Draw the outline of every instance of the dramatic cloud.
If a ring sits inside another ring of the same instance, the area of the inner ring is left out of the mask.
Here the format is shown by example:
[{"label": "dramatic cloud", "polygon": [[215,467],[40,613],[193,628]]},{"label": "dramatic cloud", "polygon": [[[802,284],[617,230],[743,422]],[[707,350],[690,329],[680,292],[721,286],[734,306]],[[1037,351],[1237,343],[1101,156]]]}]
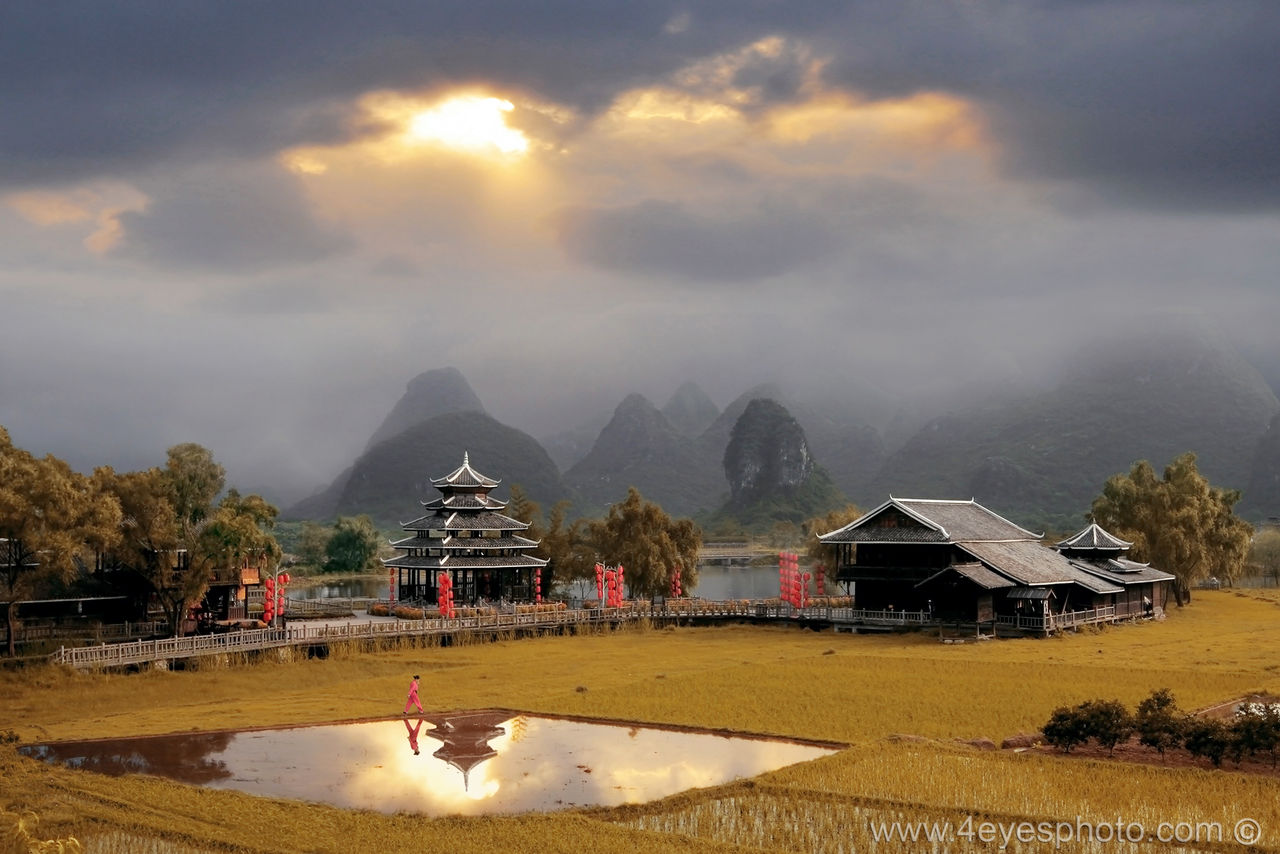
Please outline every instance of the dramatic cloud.
[{"label": "dramatic cloud", "polygon": [[349,242],[335,230],[316,223],[295,179],[275,166],[248,168],[224,164],[185,173],[178,179],[164,182],[144,211],[123,213],[117,218],[123,234],[116,250],[119,254],[170,267],[235,273],[320,260],[347,246]]},{"label": "dramatic cloud", "polygon": [[976,384],[1041,383],[1074,349],[1100,332],[1161,333],[1166,311],[1220,327],[1280,380],[1273,324],[1280,269],[1280,7],[1270,0],[1065,2],[857,2],[466,2],[287,0],[271,2],[11,3],[0,19],[0,420],[20,443],[82,464],[153,464],[178,440],[209,443],[243,485],[295,492],[333,475],[365,442],[413,374],[457,364],[497,416],[539,434],[600,420],[631,390],[659,401],[690,377],[723,403],[762,380],[806,384],[858,407],[874,385],[881,413],[939,411]]}]

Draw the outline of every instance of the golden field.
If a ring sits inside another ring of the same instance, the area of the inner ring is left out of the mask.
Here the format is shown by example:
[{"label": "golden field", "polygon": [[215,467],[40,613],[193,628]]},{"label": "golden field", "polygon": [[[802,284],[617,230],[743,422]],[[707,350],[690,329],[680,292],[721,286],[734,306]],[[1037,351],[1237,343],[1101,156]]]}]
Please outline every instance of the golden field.
[{"label": "golden field", "polygon": [[[862,636],[751,626],[635,630],[457,646],[335,651],[329,659],[233,663],[210,659],[194,671],[87,675],[44,666],[0,675],[0,732],[12,728],[24,742],[317,722],[394,714],[400,710],[409,674],[423,674],[423,702],[435,710],[499,707],[535,712],[690,725],[847,742],[851,747],[825,759],[646,805],[511,817],[425,819],[266,799],[140,777],[114,778],[47,767],[0,748],[0,809],[38,813],[40,838],[78,837],[89,851],[410,851],[821,850],[902,850],[868,838],[867,819],[960,820],[971,814],[1005,821],[1034,820],[1219,821],[1228,829],[1243,816],[1261,823],[1263,846],[1280,849],[1280,779],[1236,773],[977,750],[954,739],[1000,738],[1039,728],[1054,707],[1093,698],[1117,698],[1131,705],[1156,688],[1171,687],[1184,709],[1201,707],[1256,691],[1280,692],[1280,599],[1274,591],[1198,592],[1194,603],[1159,623],[1125,625],[1062,637],[945,645],[921,634]],[[993,845],[958,843],[949,850],[990,850]]]}]

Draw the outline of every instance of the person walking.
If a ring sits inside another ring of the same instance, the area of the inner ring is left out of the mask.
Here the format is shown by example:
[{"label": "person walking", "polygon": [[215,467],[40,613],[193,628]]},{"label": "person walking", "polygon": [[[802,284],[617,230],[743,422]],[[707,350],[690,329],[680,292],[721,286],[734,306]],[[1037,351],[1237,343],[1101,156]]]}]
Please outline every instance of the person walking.
[{"label": "person walking", "polygon": [[407,716],[411,707],[416,706],[419,713],[423,713],[424,709],[419,698],[419,676],[414,674],[410,687],[403,714]]}]

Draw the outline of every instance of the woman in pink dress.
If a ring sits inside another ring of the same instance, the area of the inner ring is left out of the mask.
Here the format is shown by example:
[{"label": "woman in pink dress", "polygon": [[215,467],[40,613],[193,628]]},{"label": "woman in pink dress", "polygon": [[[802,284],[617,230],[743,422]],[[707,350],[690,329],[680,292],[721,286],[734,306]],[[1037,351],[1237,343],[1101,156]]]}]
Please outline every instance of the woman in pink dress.
[{"label": "woman in pink dress", "polygon": [[424,711],[423,707],[419,699],[419,675],[414,675],[411,684],[405,706],[404,715],[408,714],[411,707],[415,706],[420,713]]}]

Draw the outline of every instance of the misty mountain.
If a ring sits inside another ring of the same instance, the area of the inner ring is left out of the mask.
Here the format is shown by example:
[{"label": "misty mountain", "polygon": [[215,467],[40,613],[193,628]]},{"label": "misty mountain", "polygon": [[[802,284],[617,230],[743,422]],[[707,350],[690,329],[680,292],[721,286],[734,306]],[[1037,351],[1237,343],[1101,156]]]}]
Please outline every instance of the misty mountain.
[{"label": "misty mountain", "polygon": [[562,472],[568,471],[589,453],[600,433],[612,417],[607,413],[601,417],[575,427],[539,437],[539,441]]},{"label": "misty mountain", "polygon": [[486,412],[485,408],[462,373],[454,366],[426,371],[418,375],[407,384],[406,391],[370,438],[365,450],[370,450],[377,444],[409,428],[442,414],[467,411]]},{"label": "misty mountain", "polygon": [[687,435],[694,436],[702,434],[716,419],[720,413],[718,408],[702,388],[692,381],[686,381],[673,394],[661,410],[671,424],[678,430]]},{"label": "misty mountain", "polygon": [[1109,475],[1127,471],[1135,460],[1148,459],[1158,470],[1182,452],[1196,451],[1201,470],[1215,485],[1236,488],[1248,486],[1260,435],[1280,408],[1275,394],[1258,372],[1228,347],[1202,332],[1181,331],[1108,343],[1077,360],[1055,387],[996,404],[975,400],[969,409],[934,419],[889,458],[871,485],[875,494],[905,497],[974,498],[1000,512],[1042,525],[1065,527],[1078,523]]},{"label": "misty mountain", "polygon": [[1280,517],[1280,414],[1271,420],[1267,431],[1258,442],[1252,465],[1252,473],[1241,503],[1241,512],[1257,517]]},{"label": "misty mountain", "polygon": [[503,482],[494,496],[507,499],[510,486],[518,483],[531,498],[546,507],[571,496],[554,463],[534,438],[523,432],[502,424],[485,413],[470,411],[443,414],[413,426],[374,446],[355,462],[335,506],[335,515],[370,514],[380,526],[392,527],[421,515],[419,500],[436,498],[438,493],[429,480],[446,475],[461,465],[463,453],[468,451],[473,468]]},{"label": "misty mountain", "polygon": [[642,395],[632,393],[620,403],[588,454],[565,474],[565,482],[580,495],[588,513],[597,513],[609,504],[624,499],[629,487],[634,485],[647,498],[660,504],[672,515],[686,515],[718,505],[726,489],[719,458],[707,453],[705,446],[696,439],[688,437],[670,423],[667,417]]},{"label": "misty mountain", "polygon": [[730,518],[746,528],[765,526],[781,521],[799,522],[844,505],[847,501],[812,455],[802,427],[783,406],[770,399],[753,399],[734,425],[723,459],[723,468],[730,485],[730,498],[710,522],[713,526]]},{"label": "misty mountain", "polygon": [[365,451],[327,487],[287,509],[283,518],[325,520],[341,515],[369,514],[381,525],[391,527],[409,518],[419,507],[418,500],[436,496],[428,480],[448,473],[460,464],[463,452],[467,450],[479,471],[502,480],[505,487],[518,482],[533,499],[547,506],[570,496],[555,464],[535,439],[490,417],[465,377],[455,367],[425,371],[409,382],[405,392],[370,439]]},{"label": "misty mountain", "polygon": [[884,445],[879,432],[856,416],[861,401],[840,396],[820,397],[811,394],[800,400],[774,382],[753,386],[730,403],[700,438],[700,443],[719,459],[723,458],[734,426],[754,399],[773,400],[786,409],[803,429],[808,442],[839,490],[867,501],[868,486],[885,460]]}]

